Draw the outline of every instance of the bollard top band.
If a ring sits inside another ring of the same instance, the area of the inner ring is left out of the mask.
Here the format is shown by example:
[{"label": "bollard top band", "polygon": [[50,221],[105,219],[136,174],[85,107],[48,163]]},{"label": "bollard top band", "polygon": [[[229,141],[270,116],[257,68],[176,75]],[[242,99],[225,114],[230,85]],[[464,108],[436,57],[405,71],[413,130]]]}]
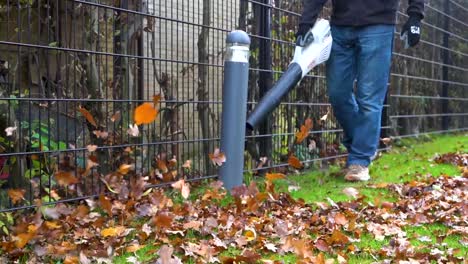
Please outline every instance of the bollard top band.
[{"label": "bollard top band", "polygon": [[233,44],[248,45],[251,43],[250,38],[247,33],[241,30],[235,30],[231,32],[227,35],[226,42],[228,44]]}]

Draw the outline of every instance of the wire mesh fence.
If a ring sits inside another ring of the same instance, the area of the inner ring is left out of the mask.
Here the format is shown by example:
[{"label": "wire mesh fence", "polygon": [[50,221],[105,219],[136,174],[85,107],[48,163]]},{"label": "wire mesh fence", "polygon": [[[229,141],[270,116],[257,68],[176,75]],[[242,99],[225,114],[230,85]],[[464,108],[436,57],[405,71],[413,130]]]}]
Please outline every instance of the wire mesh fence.
[{"label": "wire mesh fence", "polygon": [[[294,36],[302,6],[301,0],[173,0],[167,1],[145,0],[0,0],[0,211],[31,207],[40,203],[51,203],[88,198],[110,190],[125,194],[128,190],[114,190],[111,183],[119,178],[148,177],[153,185],[160,186],[181,178],[193,181],[217,177],[217,169],[208,157],[219,145],[224,50],[226,33],[234,29],[244,29],[252,38],[250,65],[248,111],[252,110],[259,98],[266,93],[288,65],[294,49]],[[399,31],[406,18],[403,0],[398,15],[391,80],[382,126],[383,136],[406,137],[430,133],[468,130],[467,61],[467,23],[463,21],[468,9],[466,1],[431,0],[427,4],[420,45],[414,49],[404,49],[399,40]],[[313,70],[283,102],[264,125],[246,136],[246,173],[256,173],[260,170],[288,170],[288,156],[292,154],[310,168],[316,168],[347,155],[340,145],[342,131],[333,116],[326,93],[324,66]],[[156,121],[135,126],[135,109],[146,103],[158,110]],[[308,138],[300,145],[291,146],[297,131],[307,118],[313,119],[313,127]],[[11,200],[10,190],[20,191],[25,200]],[[327,5],[322,13],[323,18],[329,15],[332,7]]]}]

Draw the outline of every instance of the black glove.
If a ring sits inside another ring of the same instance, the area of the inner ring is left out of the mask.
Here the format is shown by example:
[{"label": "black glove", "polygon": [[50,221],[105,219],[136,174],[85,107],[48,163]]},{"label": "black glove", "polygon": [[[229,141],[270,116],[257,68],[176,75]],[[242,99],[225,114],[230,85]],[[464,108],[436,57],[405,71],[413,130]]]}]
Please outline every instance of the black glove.
[{"label": "black glove", "polygon": [[409,47],[412,47],[416,45],[420,40],[421,28],[420,26],[421,16],[420,14],[412,13],[413,14],[409,14],[409,17],[407,21],[404,25],[402,29],[401,34],[402,39],[406,37],[406,42]]},{"label": "black glove", "polygon": [[306,38],[306,36],[309,31],[313,26],[312,24],[301,24],[303,23],[299,24],[298,30],[295,36],[296,36],[296,45],[301,46],[305,46],[308,41],[308,35]]}]

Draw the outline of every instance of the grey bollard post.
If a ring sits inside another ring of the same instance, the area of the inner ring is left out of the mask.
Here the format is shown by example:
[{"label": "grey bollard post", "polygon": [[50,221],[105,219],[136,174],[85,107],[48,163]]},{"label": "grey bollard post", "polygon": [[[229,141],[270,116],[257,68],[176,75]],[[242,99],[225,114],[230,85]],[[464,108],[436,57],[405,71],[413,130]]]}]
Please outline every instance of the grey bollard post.
[{"label": "grey bollard post", "polygon": [[226,40],[227,48],[225,55],[224,70],[224,77],[222,99],[222,115],[221,138],[220,150],[226,155],[226,162],[221,165],[220,172],[220,178],[227,190],[231,191],[233,187],[242,185],[243,180],[244,157],[247,101],[249,66],[249,55],[250,37],[243,31],[237,30],[229,33]]}]

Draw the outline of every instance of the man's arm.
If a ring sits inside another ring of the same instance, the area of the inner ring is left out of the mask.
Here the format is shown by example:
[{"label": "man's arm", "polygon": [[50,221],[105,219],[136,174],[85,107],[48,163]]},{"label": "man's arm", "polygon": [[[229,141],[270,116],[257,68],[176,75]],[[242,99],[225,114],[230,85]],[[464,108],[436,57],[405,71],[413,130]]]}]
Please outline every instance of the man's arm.
[{"label": "man's arm", "polygon": [[424,0],[408,0],[408,4],[409,6],[407,9],[407,14],[411,16],[412,15],[420,16],[420,20],[424,18]]},{"label": "man's arm", "polygon": [[[327,0],[303,0],[304,4],[303,11],[300,21],[299,26],[299,28],[304,28],[306,31],[314,25],[319,14]],[[422,1],[424,0],[419,0]]]}]

